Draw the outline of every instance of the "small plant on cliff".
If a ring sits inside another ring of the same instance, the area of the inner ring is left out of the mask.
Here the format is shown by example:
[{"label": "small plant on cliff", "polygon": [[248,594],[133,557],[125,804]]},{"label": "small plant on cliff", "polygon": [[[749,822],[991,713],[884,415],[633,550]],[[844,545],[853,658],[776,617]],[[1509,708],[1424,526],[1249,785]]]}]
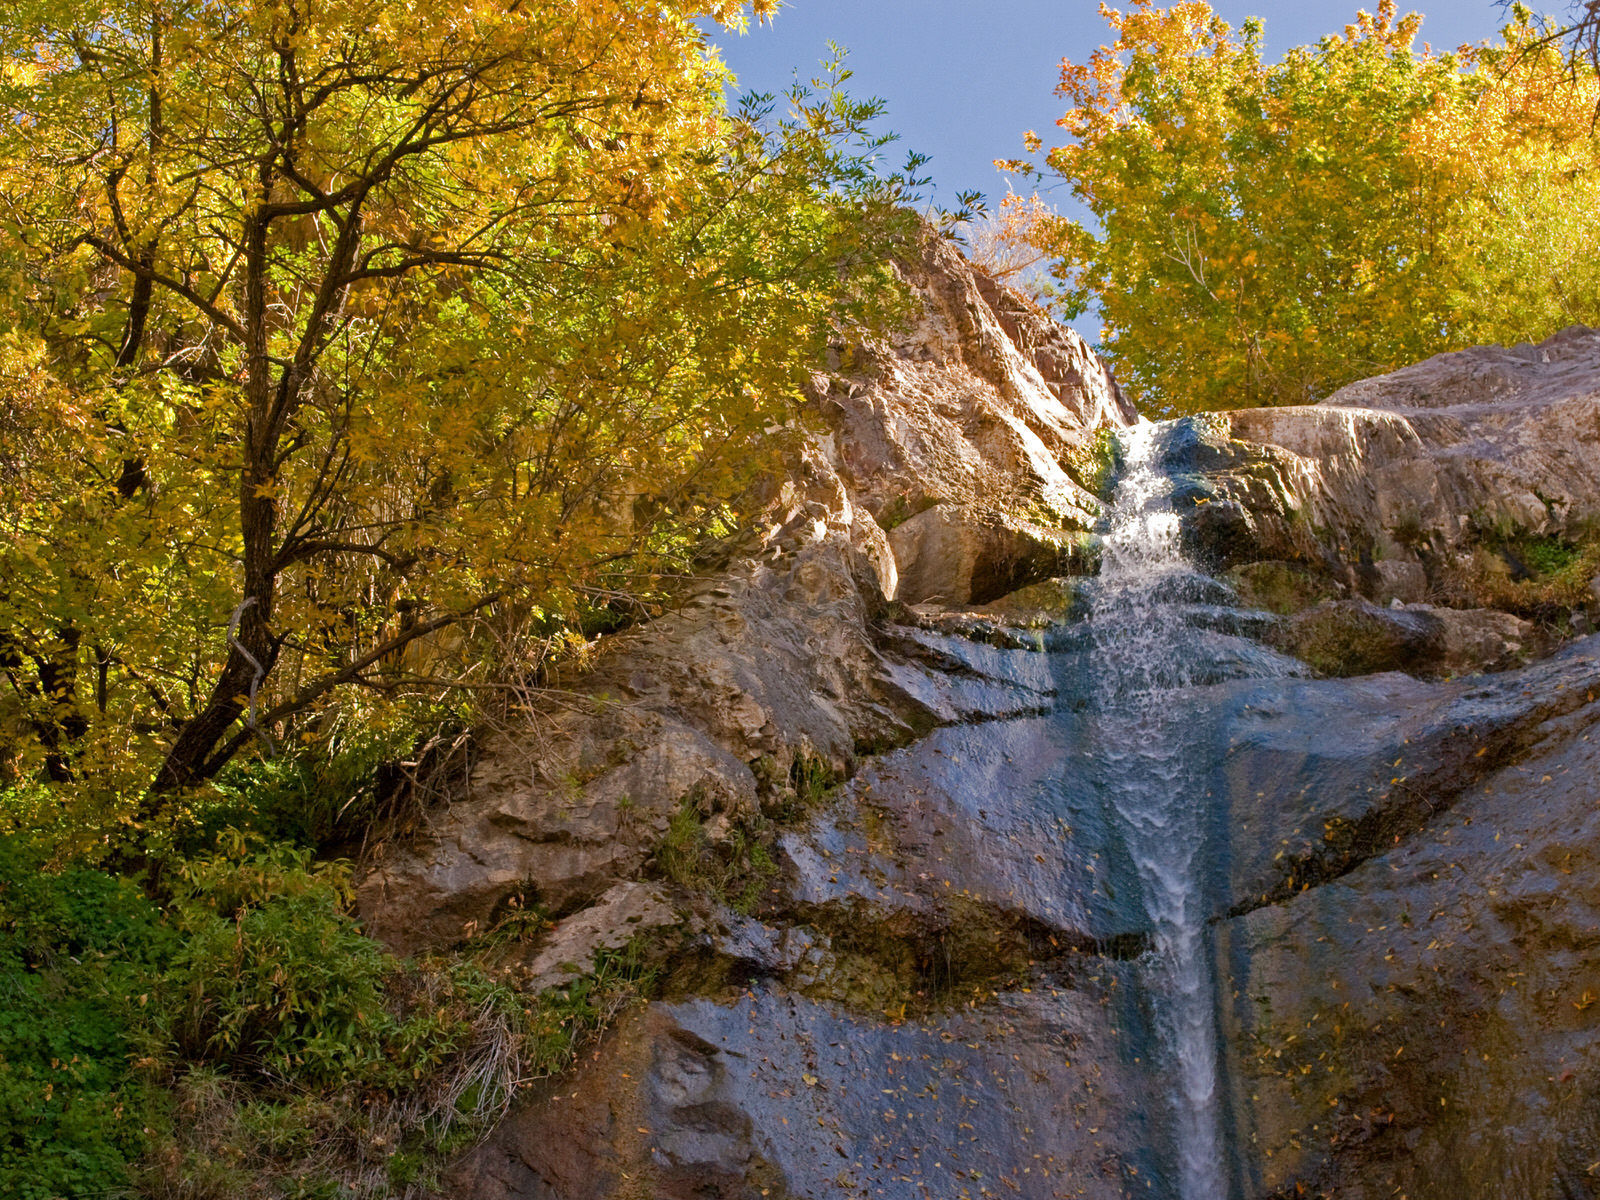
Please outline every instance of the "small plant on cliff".
[{"label": "small plant on cliff", "polygon": [[1576,540],[1494,533],[1468,557],[1444,571],[1444,593],[1451,602],[1469,606],[1489,606],[1531,618],[1562,631],[1573,609],[1587,608],[1596,602],[1590,582],[1600,575],[1600,538],[1591,533]]},{"label": "small plant on cliff", "polygon": [[777,868],[768,845],[775,834],[767,818],[757,815],[731,827],[719,842],[713,843],[706,834],[704,818],[692,797],[677,810],[657,851],[656,864],[662,875],[683,887],[706,894],[746,915],[757,909]]}]

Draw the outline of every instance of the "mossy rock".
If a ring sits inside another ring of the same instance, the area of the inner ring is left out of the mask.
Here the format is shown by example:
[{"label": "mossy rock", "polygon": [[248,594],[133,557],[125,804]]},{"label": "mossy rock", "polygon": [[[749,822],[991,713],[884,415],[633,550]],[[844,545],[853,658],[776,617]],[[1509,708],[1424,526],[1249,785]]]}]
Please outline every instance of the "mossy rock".
[{"label": "mossy rock", "polygon": [[978,611],[1006,625],[1028,628],[1039,628],[1079,619],[1086,613],[1088,592],[1085,581],[1081,578],[1058,577],[1024,587],[981,607]]},{"label": "mossy rock", "polygon": [[1338,588],[1327,576],[1307,566],[1281,561],[1269,560],[1241,564],[1228,571],[1228,577],[1244,605],[1284,615],[1300,612],[1335,596]]},{"label": "mossy rock", "polygon": [[1279,649],[1298,657],[1324,676],[1345,677],[1387,671],[1414,671],[1429,666],[1443,655],[1446,648],[1442,623],[1428,612],[1380,608],[1364,600],[1326,601],[1291,618],[1272,639]]}]

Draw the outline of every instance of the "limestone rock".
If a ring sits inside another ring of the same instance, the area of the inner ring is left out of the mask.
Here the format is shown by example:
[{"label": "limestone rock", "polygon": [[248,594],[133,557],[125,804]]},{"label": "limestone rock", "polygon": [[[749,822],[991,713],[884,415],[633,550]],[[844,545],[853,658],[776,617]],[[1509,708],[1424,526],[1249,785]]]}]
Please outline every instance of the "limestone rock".
[{"label": "limestone rock", "polygon": [[680,922],[681,916],[662,888],[630,880],[613,885],[595,904],[557,923],[546,939],[513,976],[521,988],[533,992],[556,986],[589,972],[595,955],[606,950],[622,949],[635,937]]},{"label": "limestone rock", "polygon": [[894,597],[911,605],[931,601],[950,606],[982,605],[1037,582],[1059,576],[1084,573],[1089,562],[1084,535],[1026,523],[1017,519],[941,503],[894,527],[887,535],[898,569],[898,587]]},{"label": "limestone rock", "polygon": [[1343,389],[1316,406],[1243,410],[1228,414],[1226,451],[1205,467],[1223,501],[1237,501],[1246,515],[1252,557],[1327,559],[1350,565],[1367,559],[1416,562],[1419,549],[1438,562],[1494,529],[1513,534],[1582,537],[1600,517],[1600,332],[1575,326],[1536,346],[1484,347],[1448,354]]}]

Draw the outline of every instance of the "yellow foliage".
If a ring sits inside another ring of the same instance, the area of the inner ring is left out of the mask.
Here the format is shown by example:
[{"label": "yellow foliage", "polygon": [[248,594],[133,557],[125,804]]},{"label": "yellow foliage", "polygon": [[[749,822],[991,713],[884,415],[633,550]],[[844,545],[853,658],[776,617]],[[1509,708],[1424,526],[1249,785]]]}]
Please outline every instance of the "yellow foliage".
[{"label": "yellow foliage", "polygon": [[1497,44],[1443,54],[1416,46],[1421,16],[1399,16],[1392,0],[1318,42],[1266,63],[1258,22],[1235,30],[1200,2],[1163,8],[1138,0],[1130,11],[1101,10],[1116,38],[1081,64],[1063,61],[1058,92],[1070,105],[1059,123],[1069,140],[1048,150],[1042,168],[1067,180],[1094,220],[1040,220],[1018,235],[1054,256],[1070,313],[1097,304],[1105,321],[1105,349],[1149,409],[1159,412],[1314,401],[1346,382],[1474,341],[1524,339],[1600,315],[1600,210],[1596,202],[1595,73],[1591,66],[1571,68],[1520,8]]},{"label": "yellow foliage", "polygon": [[877,177],[867,163],[882,145],[862,131],[878,111],[835,92],[794,94],[788,121],[723,108],[724,70],[693,22],[770,16],[769,0],[433,0],[16,0],[0,23],[0,388],[0,683],[32,741],[0,747],[0,768],[121,795],[189,786],[252,743],[270,747],[353,687],[383,703],[484,670],[464,623],[490,612],[557,631],[613,596],[642,602],[746,501],[751,480],[784,442],[809,364],[832,323],[882,319],[894,296],[885,261],[904,181]]}]

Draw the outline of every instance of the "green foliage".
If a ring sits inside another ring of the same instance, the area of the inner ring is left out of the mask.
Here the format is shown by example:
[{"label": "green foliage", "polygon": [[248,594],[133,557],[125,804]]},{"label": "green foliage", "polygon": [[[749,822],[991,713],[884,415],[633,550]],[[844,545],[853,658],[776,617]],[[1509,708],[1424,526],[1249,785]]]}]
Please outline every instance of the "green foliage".
[{"label": "green foliage", "polygon": [[[271,759],[253,757],[234,761],[191,802],[188,826],[179,829],[179,850],[197,855],[229,829],[241,830],[267,843],[284,843],[321,851],[351,846],[372,831],[398,819],[397,802],[408,796],[414,776],[442,766],[426,746],[419,751],[417,729],[434,729],[432,747],[447,746],[460,736],[466,718],[460,707],[411,706],[402,722],[370,724],[355,722],[348,714],[332,713],[315,735],[308,734],[300,746]],[[411,774],[398,764],[412,761]]]},{"label": "green foliage", "polygon": [[707,846],[702,817],[693,800],[684,802],[670,819],[668,830],[657,850],[657,863],[665,877],[684,887],[699,888],[709,884],[702,865]]},{"label": "green foliage", "polygon": [[605,1029],[623,1008],[652,992],[660,975],[642,943],[636,938],[619,950],[597,952],[587,972],[566,985],[539,994],[523,1012],[526,1041],[526,1077],[536,1079],[558,1074],[570,1067],[583,1047]]},{"label": "green foliage", "polygon": [[400,1017],[385,1005],[384,986],[397,967],[342,911],[349,898],[347,869],[337,864],[312,864],[308,851],[281,847],[240,860],[218,857],[180,864],[170,912],[183,941],[166,974],[172,1041],[188,1061],[213,1063],[241,1077],[257,1073],[318,1088],[360,1083],[388,1091],[438,1066],[465,1031],[429,1012]]},{"label": "green foliage", "polygon": [[789,775],[789,782],[800,811],[789,819],[796,819],[804,812],[820,804],[828,795],[837,782],[836,776],[820,756],[805,752],[797,752],[792,760]]},{"label": "green foliage", "polygon": [[1537,576],[1548,577],[1570,571],[1584,556],[1580,549],[1562,539],[1550,537],[1537,537],[1525,541],[1521,546],[1524,561]]},{"label": "green foliage", "polygon": [[134,1063],[153,1040],[152,997],[154,980],[174,941],[157,910],[129,883],[81,866],[48,873],[42,856],[15,839],[0,839],[0,1195],[29,1200],[107,1193],[126,1184],[128,1166],[144,1152],[146,1125],[163,1125],[162,1098]]},{"label": "green foliage", "polygon": [[31,1200],[116,1192],[138,1179],[145,1188],[219,1197],[276,1194],[376,1195],[422,1177],[505,1110],[518,1081],[563,1071],[620,1010],[654,985],[649,956],[638,943],[598,956],[590,972],[559,990],[520,997],[470,958],[403,965],[364,936],[347,912],[349,877],[343,865],[313,862],[308,850],[283,845],[251,853],[237,834],[225,853],[169,864],[165,910],[124,880],[81,865],[55,872],[19,838],[0,843],[0,1192]]},{"label": "green foliage", "polygon": [[1512,531],[1489,531],[1470,557],[1446,571],[1445,586],[1447,600],[1465,606],[1489,606],[1530,618],[1565,633],[1572,610],[1591,607],[1595,599],[1589,582],[1600,575],[1600,539],[1591,534],[1573,540],[1544,536],[1518,536]]}]

